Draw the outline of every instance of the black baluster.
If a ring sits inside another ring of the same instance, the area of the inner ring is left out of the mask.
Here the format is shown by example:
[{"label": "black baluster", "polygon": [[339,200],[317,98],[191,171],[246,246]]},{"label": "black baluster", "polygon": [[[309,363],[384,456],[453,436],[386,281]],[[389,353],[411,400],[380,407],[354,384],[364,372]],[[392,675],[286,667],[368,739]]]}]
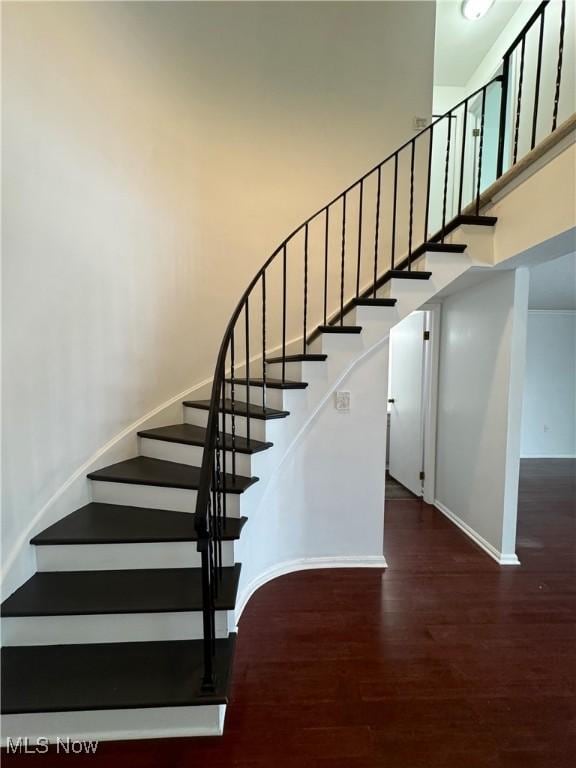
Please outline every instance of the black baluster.
[{"label": "black baluster", "polygon": [[346,193],[343,194],[342,201],[342,219],[341,242],[341,264],[340,287],[340,324],[342,327],[344,316],[343,312],[344,300],[344,291],[345,269],[345,250],[346,228]]},{"label": "black baluster", "polygon": [[[225,527],[227,516],[227,499],[226,495],[227,487],[227,465],[226,450],[226,414],[223,408],[221,415],[222,424],[221,431],[222,467],[222,515]],[[221,369],[222,387],[222,398],[225,402],[226,392],[225,366]],[[220,560],[222,563],[221,552],[220,552]]]},{"label": "black baluster", "polygon": [[459,183],[459,193],[458,212],[460,215],[462,211],[463,191],[463,184],[465,168],[465,151],[466,145],[467,123],[468,99],[466,99],[464,103],[464,111],[462,135],[461,165]]},{"label": "black baluster", "polygon": [[503,174],[504,166],[504,152],[506,133],[507,116],[508,104],[507,100],[509,76],[510,64],[510,53],[508,52],[504,55],[501,91],[498,149],[497,160],[497,179]]},{"label": "black baluster", "polygon": [[[235,349],[234,340],[235,332],[233,329],[232,332],[230,342],[231,368],[231,431],[232,453],[232,473],[235,480],[236,478],[236,432],[235,409]],[[225,409],[225,402],[222,407]]]},{"label": "black baluster", "polygon": [[452,114],[450,111],[447,116],[448,120],[447,138],[446,147],[445,166],[444,181],[443,196],[442,219],[442,225],[441,242],[444,243],[446,222],[447,199],[448,185],[449,170],[450,154],[451,136],[452,118]]},{"label": "black baluster", "polygon": [[[434,126],[431,124],[429,131],[430,136],[429,143],[427,177],[427,190],[425,206],[424,242],[427,242],[428,238],[429,211],[430,207],[431,189],[432,151],[433,153],[433,134]],[[393,259],[392,261],[392,269],[393,267]]]},{"label": "black baluster", "polygon": [[[201,556],[202,588],[203,620],[203,673],[201,686],[201,690],[206,693],[214,692],[215,686],[213,671],[213,624],[211,615],[212,611],[213,601],[211,593],[210,570],[210,543],[208,532],[204,531],[198,541],[198,546]],[[210,507],[210,498],[208,498],[208,504]]]},{"label": "black baluster", "polygon": [[325,241],[324,264],[324,297],[323,318],[324,316],[323,324],[327,326],[327,302],[328,280],[328,263],[329,241],[329,208],[327,207],[325,211]]},{"label": "black baluster", "polygon": [[373,285],[373,296],[375,299],[377,288],[376,289],[377,276],[378,257],[379,235],[380,213],[381,180],[381,166],[378,166],[377,173],[377,194],[376,209],[375,230],[374,253]]},{"label": "black baluster", "polygon": [[411,143],[410,183],[410,195],[409,218],[408,256],[408,271],[411,271],[412,257],[413,218],[414,198],[414,176],[415,154],[415,139]]},{"label": "black baluster", "polygon": [[[217,499],[217,472],[215,464],[212,469],[212,503],[210,509],[211,514],[210,517],[210,527],[213,534],[216,528],[215,523],[216,512],[218,504]],[[214,591],[215,597],[218,597],[216,580],[213,581],[214,587]],[[211,558],[212,569],[218,563],[214,564],[215,557]],[[212,552],[214,555],[214,546],[212,546]]]},{"label": "black baluster", "polygon": [[250,441],[250,361],[250,335],[249,312],[249,298],[247,295],[245,305],[245,346],[246,362],[245,366],[246,382],[246,438],[249,443]]},{"label": "black baluster", "polygon": [[212,528],[213,535],[212,552],[212,562],[214,578],[213,582],[214,592],[214,597],[218,599],[219,585],[219,580],[218,576],[220,564],[218,558],[219,552],[217,544],[218,520],[220,516],[221,506],[220,486],[221,484],[221,474],[219,444],[219,431],[217,428],[216,435],[216,448],[215,453],[216,463],[213,469],[214,498]]},{"label": "black baluster", "polygon": [[394,173],[393,196],[392,230],[391,237],[391,269],[394,269],[395,255],[396,237],[397,215],[397,203],[398,181],[398,152],[394,156]]},{"label": "black baluster", "polygon": [[477,192],[476,197],[476,215],[479,216],[480,204],[481,176],[482,172],[483,148],[485,115],[486,93],[486,87],[484,87],[482,91],[481,125],[480,126],[480,138],[478,160]]},{"label": "black baluster", "polygon": [[303,353],[306,353],[307,325],[308,292],[308,250],[309,226],[307,221],[305,226],[304,239],[304,281],[303,324]]},{"label": "black baluster", "polygon": [[264,269],[262,273],[262,373],[263,377],[262,398],[262,407],[265,412],[266,406],[267,369],[266,354],[266,273]]},{"label": "black baluster", "polygon": [[521,104],[523,84],[525,53],[525,37],[523,37],[521,44],[521,51],[520,66],[518,86],[516,111],[513,156],[513,164],[516,164],[518,152],[520,122],[521,112]]},{"label": "black baluster", "polygon": [[359,212],[358,235],[357,269],[356,282],[356,297],[359,298],[360,288],[361,260],[362,240],[362,226],[363,204],[363,197],[364,179],[361,178],[359,190]]},{"label": "black baluster", "polygon": [[284,383],[286,379],[285,376],[286,362],[285,358],[286,354],[286,314],[287,306],[286,308],[287,282],[286,278],[287,258],[287,247],[284,243],[283,250],[282,264],[283,272],[283,288],[282,311],[282,382]]},{"label": "black baluster", "polygon": [[212,645],[212,656],[215,652],[215,604],[217,585],[217,581],[215,577],[214,558],[214,546],[213,537],[214,533],[212,527],[209,545],[209,554],[211,593],[210,612],[211,633]]},{"label": "black baluster", "polygon": [[559,106],[560,90],[562,70],[564,45],[565,25],[566,1],[562,0],[561,7],[561,13],[559,39],[559,45],[557,69],[554,102],[552,128],[552,132],[556,130]]},{"label": "black baluster", "polygon": [[538,50],[537,64],[535,86],[534,110],[532,127],[531,148],[532,150],[534,148],[536,141],[537,124],[539,103],[540,87],[542,60],[543,36],[544,32],[544,19],[546,6],[544,6],[540,18],[540,24]]}]

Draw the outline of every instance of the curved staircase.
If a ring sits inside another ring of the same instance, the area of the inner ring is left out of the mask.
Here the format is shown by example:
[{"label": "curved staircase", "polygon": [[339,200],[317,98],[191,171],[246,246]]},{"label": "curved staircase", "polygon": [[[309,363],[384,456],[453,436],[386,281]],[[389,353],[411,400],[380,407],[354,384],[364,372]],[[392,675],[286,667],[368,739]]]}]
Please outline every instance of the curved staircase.
[{"label": "curved staircase", "polygon": [[[259,533],[251,528],[251,517],[263,502],[267,485],[283,458],[346,374],[366,355],[385,342],[392,326],[427,302],[473,266],[491,266],[491,233],[497,219],[480,214],[486,94],[502,90],[502,114],[507,114],[507,58],[503,73],[405,144],[306,221],[280,245],[251,282],[230,319],[218,357],[210,399],[184,401],[181,422],[139,432],[137,456],[89,473],[93,501],[40,532],[29,542],[36,552],[38,572],[2,603],[3,664],[2,698],[3,738],[69,736],[120,739],[221,733],[232,673],[238,603],[245,604],[239,554],[246,539]],[[481,104],[479,152],[471,186],[466,187],[466,133],[451,138],[452,118],[458,113],[466,119],[476,105]],[[293,311],[287,295],[286,262],[301,264],[301,292],[295,309],[303,318],[300,337],[287,343],[287,315]],[[314,304],[310,292],[312,242],[324,282]],[[436,179],[432,170],[434,137],[440,136],[447,157]],[[281,330],[272,338],[267,318],[273,310],[282,314]],[[432,232],[431,200],[441,200],[439,227]],[[505,151],[501,124],[498,175],[502,175]],[[328,291],[328,278],[340,285],[336,301]],[[385,221],[384,200],[394,205]],[[447,195],[454,182],[460,194]],[[404,195],[398,191],[403,171]],[[355,286],[345,282],[355,272]],[[455,172],[449,158],[458,158]]]}]

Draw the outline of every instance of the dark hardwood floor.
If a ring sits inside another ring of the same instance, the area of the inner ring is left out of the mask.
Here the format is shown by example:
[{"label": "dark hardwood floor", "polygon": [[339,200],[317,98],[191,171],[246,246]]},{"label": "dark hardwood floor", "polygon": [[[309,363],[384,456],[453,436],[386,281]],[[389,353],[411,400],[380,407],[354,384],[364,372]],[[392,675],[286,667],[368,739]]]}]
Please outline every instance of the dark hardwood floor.
[{"label": "dark hardwood floor", "polygon": [[574,768],[576,712],[574,695],[576,664],[575,461],[523,461],[521,476],[518,552],[522,566],[501,568],[434,509],[416,500],[389,501],[386,510],[386,572],[371,570],[308,571],[286,576],[264,586],[251,600],[241,620],[232,698],[224,738],[102,743],[95,757],[54,756],[5,757],[4,765],[163,768]]}]

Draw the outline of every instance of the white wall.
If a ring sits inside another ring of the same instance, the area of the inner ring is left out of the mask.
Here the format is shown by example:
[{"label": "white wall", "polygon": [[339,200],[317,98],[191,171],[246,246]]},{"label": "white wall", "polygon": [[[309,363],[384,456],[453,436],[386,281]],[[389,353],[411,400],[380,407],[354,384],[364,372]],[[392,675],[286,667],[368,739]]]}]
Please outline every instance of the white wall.
[{"label": "white wall", "polygon": [[523,457],[576,457],[576,312],[557,310],[529,311],[528,321],[526,371],[523,404],[521,452]]},{"label": "white wall", "polygon": [[442,307],[437,434],[436,475],[436,504],[503,564],[517,562],[514,555],[519,461],[521,408],[528,292],[528,269],[523,268],[494,274],[478,284],[459,291],[445,299]]},{"label": "white wall", "polygon": [[[430,3],[3,3],[3,323],[4,559],[14,556],[31,522],[70,477],[102,447],[157,406],[209,376],[226,319],[246,283],[280,239],[302,219],[412,134],[412,117],[431,112],[434,6]],[[270,307],[275,306],[272,284],[268,285]],[[311,255],[312,273],[322,260]],[[271,346],[278,329],[271,328]]]},{"label": "white wall", "polygon": [[279,574],[309,567],[384,567],[384,507],[387,418],[388,346],[387,339],[357,361],[351,371],[338,383],[337,388],[351,392],[350,412],[336,412],[333,395],[326,400],[300,437],[287,452],[275,474],[268,481],[266,490],[255,511],[250,511],[249,518],[238,546],[238,560],[243,563],[237,606],[238,617],[247,600],[257,587]]}]

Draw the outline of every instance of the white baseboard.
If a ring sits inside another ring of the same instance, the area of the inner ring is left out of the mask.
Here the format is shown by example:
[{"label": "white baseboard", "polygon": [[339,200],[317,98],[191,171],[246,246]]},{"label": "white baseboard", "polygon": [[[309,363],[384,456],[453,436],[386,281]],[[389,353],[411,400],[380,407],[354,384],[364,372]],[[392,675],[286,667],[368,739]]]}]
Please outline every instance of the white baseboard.
[{"label": "white baseboard", "polygon": [[[14,743],[18,738],[28,739],[32,748],[37,739],[43,739],[45,743],[57,743],[59,739],[65,742],[78,740],[115,741],[208,736],[218,736],[223,734],[226,705],[188,706],[119,709],[31,713],[3,715],[1,745],[6,747],[9,739]],[[70,766],[75,761],[71,757]]]},{"label": "white baseboard", "polygon": [[556,454],[538,455],[534,455],[531,454],[527,455],[523,455],[519,458],[524,459],[539,459],[543,460],[550,459],[576,459],[576,454]]},{"label": "white baseboard", "polygon": [[491,544],[460,518],[439,501],[435,499],[434,506],[469,537],[472,541],[480,547],[500,565],[521,565],[516,553],[504,554],[499,551]]},{"label": "white baseboard", "polygon": [[269,568],[250,582],[242,591],[237,600],[235,615],[236,624],[238,624],[243,611],[252,595],[262,586],[268,582],[283,575],[302,570],[330,568],[387,568],[386,559],[382,556],[342,556],[301,558],[283,562]]}]

